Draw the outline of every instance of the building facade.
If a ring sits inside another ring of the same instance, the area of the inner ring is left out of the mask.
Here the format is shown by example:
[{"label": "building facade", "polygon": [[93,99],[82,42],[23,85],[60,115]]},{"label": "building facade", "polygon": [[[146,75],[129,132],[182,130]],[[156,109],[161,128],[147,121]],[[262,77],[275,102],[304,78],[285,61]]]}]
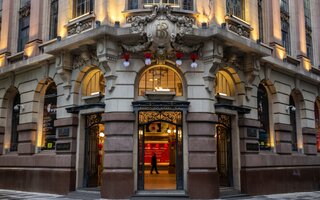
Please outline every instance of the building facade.
[{"label": "building facade", "polygon": [[[227,188],[251,195],[320,190],[320,123],[319,119],[320,103],[320,35],[319,1],[315,0],[89,0],[1,0],[0,72],[0,188],[63,194],[82,188],[98,187],[103,198],[129,198],[136,195],[147,195],[155,191],[176,194],[193,198],[217,198],[222,195],[222,188]],[[155,153],[160,175],[150,175],[151,161]]]}]

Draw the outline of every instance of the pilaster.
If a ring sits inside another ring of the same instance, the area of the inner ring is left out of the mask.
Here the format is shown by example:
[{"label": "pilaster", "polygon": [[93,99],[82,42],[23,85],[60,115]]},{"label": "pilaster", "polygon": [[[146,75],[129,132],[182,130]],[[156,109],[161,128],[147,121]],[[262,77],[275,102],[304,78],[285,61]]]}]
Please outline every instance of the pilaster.
[{"label": "pilaster", "polygon": [[30,123],[19,124],[17,128],[18,134],[19,135],[18,140],[18,154],[21,155],[31,155],[35,153],[36,140],[37,130],[37,124],[32,122]]},{"label": "pilaster", "polygon": [[105,148],[103,166],[101,193],[102,198],[108,198],[113,199],[122,198],[120,199],[130,198],[134,193],[134,184],[133,161],[134,156],[133,153],[133,135],[135,131],[134,127],[135,117],[134,113],[106,113],[102,115],[102,120],[105,124],[105,129],[106,139],[104,144]]},{"label": "pilaster", "polygon": [[219,176],[217,172],[216,153],[216,141],[214,136],[215,132],[215,127],[214,123],[218,121],[217,117],[210,113],[190,113],[187,115],[188,129],[188,134],[189,142],[188,140],[189,152],[189,170],[187,174],[188,178],[188,184],[187,188],[191,198],[201,199],[216,198],[219,196]]},{"label": "pilaster", "polygon": [[76,117],[70,117],[68,118],[61,118],[54,121],[54,125],[56,128],[56,140],[57,138],[56,145],[56,153],[59,154],[67,155],[74,154],[76,153],[77,145],[77,136],[78,118]]}]

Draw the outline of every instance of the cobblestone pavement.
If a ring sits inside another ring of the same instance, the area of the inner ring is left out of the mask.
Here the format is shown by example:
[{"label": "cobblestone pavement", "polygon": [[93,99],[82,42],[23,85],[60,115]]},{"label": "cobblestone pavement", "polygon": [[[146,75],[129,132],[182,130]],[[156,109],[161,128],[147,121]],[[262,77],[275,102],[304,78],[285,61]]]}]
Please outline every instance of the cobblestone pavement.
[{"label": "cobblestone pavement", "polygon": [[[25,192],[9,190],[4,190],[0,189],[0,200],[19,200],[23,199],[30,200],[50,200],[54,199],[61,200],[70,200],[74,199],[93,200],[101,199],[97,193],[88,191],[84,192],[79,191],[68,195],[67,196],[51,194],[43,193],[37,193]],[[284,194],[266,195],[250,197],[234,198],[230,198],[232,199],[251,200],[320,200],[320,191],[316,191],[314,192],[310,192],[292,193]]]}]

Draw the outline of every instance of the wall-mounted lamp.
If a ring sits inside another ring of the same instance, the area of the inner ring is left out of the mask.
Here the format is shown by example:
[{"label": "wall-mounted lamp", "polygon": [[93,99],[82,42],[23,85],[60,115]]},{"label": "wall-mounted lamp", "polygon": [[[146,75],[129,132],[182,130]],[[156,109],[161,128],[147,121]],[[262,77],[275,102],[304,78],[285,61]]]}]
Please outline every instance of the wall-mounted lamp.
[{"label": "wall-mounted lamp", "polygon": [[120,26],[120,21],[115,21],[114,23],[114,27],[117,28],[121,27]]},{"label": "wall-mounted lamp", "polygon": [[99,28],[101,24],[102,23],[98,20],[96,20],[95,23],[96,24],[96,28]]},{"label": "wall-mounted lamp", "polygon": [[57,37],[57,41],[61,41],[61,36],[57,36],[56,39]]},{"label": "wall-mounted lamp", "polygon": [[18,111],[21,107],[21,110],[24,110],[24,106],[21,104],[16,104],[13,109],[15,110],[13,111]]},{"label": "wall-mounted lamp", "polygon": [[295,112],[296,111],[296,107],[292,105],[286,107],[286,112],[292,111]]},{"label": "wall-mounted lamp", "polygon": [[104,132],[100,132],[99,135],[99,137],[103,138],[104,136],[105,138],[105,133]]},{"label": "wall-mounted lamp", "polygon": [[208,24],[206,22],[202,22],[201,25],[202,29],[207,29],[208,28]]}]

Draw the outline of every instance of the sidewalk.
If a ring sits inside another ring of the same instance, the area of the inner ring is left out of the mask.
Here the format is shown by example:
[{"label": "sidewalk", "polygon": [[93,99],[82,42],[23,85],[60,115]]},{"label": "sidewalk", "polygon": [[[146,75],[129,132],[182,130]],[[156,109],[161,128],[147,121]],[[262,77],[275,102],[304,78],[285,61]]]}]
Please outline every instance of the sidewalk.
[{"label": "sidewalk", "polygon": [[[43,193],[24,192],[20,191],[8,190],[4,190],[0,189],[0,200],[20,200],[24,199],[29,200],[51,200],[55,199],[60,200],[70,200],[75,199],[90,200],[94,200],[101,199],[100,196],[99,192],[85,191],[79,191],[73,192],[65,196],[63,195],[59,195]],[[264,195],[251,197],[237,198],[233,198],[231,199],[252,200],[320,200],[320,191],[316,191],[314,192],[310,192],[290,193],[284,194]]]}]

